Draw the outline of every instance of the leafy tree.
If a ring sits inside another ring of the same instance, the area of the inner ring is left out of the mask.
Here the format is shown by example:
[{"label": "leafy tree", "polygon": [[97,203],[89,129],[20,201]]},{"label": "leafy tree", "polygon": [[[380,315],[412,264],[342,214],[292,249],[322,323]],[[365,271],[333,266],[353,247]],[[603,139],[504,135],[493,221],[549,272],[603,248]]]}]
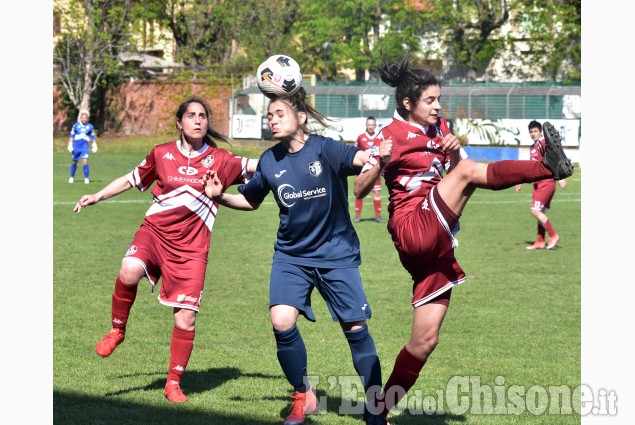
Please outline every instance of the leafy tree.
[{"label": "leafy tree", "polygon": [[553,80],[559,79],[563,81],[581,80],[581,0],[552,0],[548,1],[522,0],[519,4],[515,24],[527,33],[526,43],[529,47],[529,52],[523,64],[544,70],[546,75]]},{"label": "leafy tree", "polygon": [[118,67],[117,53],[127,38],[127,16],[130,9],[131,0],[70,0],[63,4],[56,4],[54,12],[61,18],[61,35],[54,47],[54,60],[60,71],[58,80],[62,85],[68,98],[76,109],[90,109],[92,94],[103,81],[102,79],[111,72],[115,72]]},{"label": "leafy tree", "polygon": [[177,58],[193,69],[199,69],[214,66],[227,60],[234,54],[234,35],[232,31],[234,27],[235,7],[234,3],[222,0],[171,0],[166,2],[166,9],[167,23],[173,34],[177,49]]},{"label": "leafy tree", "polygon": [[430,0],[431,10],[423,12],[427,15],[428,21],[435,24],[429,29],[438,31],[444,53],[449,65],[444,78],[472,81],[483,75],[493,58],[497,57],[506,47],[506,39],[501,34],[501,29],[510,19],[510,8],[508,0],[474,0],[468,1],[446,0]]}]

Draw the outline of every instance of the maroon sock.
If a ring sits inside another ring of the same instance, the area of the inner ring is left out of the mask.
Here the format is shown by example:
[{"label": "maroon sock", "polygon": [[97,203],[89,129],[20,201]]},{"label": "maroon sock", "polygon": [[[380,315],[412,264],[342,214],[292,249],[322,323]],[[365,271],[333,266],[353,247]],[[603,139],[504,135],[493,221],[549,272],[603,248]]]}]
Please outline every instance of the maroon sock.
[{"label": "maroon sock", "polygon": [[384,400],[385,404],[383,416],[387,416],[391,408],[394,407],[415,383],[425,362],[417,359],[404,346],[396,358],[394,367],[392,372],[384,387]]},{"label": "maroon sock", "polygon": [[376,217],[380,217],[381,215],[381,199],[375,200],[374,198],[373,201],[375,211],[375,215]]},{"label": "maroon sock", "polygon": [[124,333],[130,312],[136,298],[137,290],[138,285],[130,286],[126,285],[121,281],[120,277],[117,277],[114,292],[112,295],[112,304],[111,319],[113,327],[122,329]]},{"label": "maroon sock", "polygon": [[539,222],[538,221],[537,230],[537,242],[544,242],[545,240],[545,227]]},{"label": "maroon sock", "polygon": [[356,217],[360,217],[361,215],[363,204],[363,200],[361,199],[355,199],[355,213]]},{"label": "maroon sock", "polygon": [[180,382],[181,376],[184,372],[186,368],[193,349],[195,330],[189,331],[178,328],[174,325],[170,348],[170,360],[167,381],[173,381]]},{"label": "maroon sock", "polygon": [[552,172],[539,161],[531,160],[502,160],[488,164],[487,171],[487,187],[493,190],[502,190],[513,186],[517,184],[528,183],[549,178],[553,178]]},{"label": "maroon sock", "polygon": [[552,236],[556,235],[556,233],[551,224],[549,220],[543,225],[550,236]]}]

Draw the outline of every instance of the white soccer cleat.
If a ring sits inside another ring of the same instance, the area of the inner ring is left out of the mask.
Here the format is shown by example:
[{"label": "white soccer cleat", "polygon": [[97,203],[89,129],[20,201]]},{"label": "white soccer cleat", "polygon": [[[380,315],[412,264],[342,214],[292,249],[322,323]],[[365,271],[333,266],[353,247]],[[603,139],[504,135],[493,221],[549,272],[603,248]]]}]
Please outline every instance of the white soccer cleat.
[{"label": "white soccer cleat", "polygon": [[73,177],[69,177],[68,183],[74,183],[74,179]]},{"label": "white soccer cleat", "polygon": [[85,184],[89,184],[90,182],[89,178],[85,178],[84,181]]}]

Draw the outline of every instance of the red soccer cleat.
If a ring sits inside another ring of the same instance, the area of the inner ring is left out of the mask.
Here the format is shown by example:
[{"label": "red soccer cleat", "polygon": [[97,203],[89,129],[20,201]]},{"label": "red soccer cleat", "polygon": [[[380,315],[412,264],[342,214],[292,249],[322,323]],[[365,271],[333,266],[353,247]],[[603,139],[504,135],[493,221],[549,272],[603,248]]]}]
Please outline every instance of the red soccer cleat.
[{"label": "red soccer cleat", "polygon": [[303,424],[306,416],[315,413],[319,407],[318,401],[312,390],[312,386],[310,386],[308,391],[304,393],[296,391],[294,396],[290,396],[294,401],[291,407],[291,413],[285,420],[284,425],[298,425]]},{"label": "red soccer cleat", "polygon": [[107,357],[112,354],[116,347],[124,341],[125,337],[125,331],[119,328],[113,328],[107,335],[103,337],[101,341],[96,345],[96,352],[99,356],[103,357]]},{"label": "red soccer cleat", "polygon": [[555,248],[560,239],[558,234],[555,235],[551,236],[550,236],[548,244],[546,248],[547,249],[551,249]]},{"label": "red soccer cleat", "polygon": [[164,390],[164,394],[168,401],[175,403],[182,403],[188,401],[187,397],[183,393],[180,387],[180,383],[172,380],[167,382]]},{"label": "red soccer cleat", "polygon": [[546,245],[545,242],[535,242],[531,245],[526,247],[526,249],[530,250],[545,249]]}]

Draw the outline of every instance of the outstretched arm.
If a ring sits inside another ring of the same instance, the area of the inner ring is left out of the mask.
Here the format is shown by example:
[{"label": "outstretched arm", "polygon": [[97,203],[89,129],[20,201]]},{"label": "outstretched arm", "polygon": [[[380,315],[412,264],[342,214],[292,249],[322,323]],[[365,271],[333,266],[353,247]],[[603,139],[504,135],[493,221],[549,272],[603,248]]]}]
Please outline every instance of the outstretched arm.
[{"label": "outstretched arm", "polygon": [[132,186],[125,175],[114,180],[101,190],[95,194],[82,196],[74,208],[74,212],[79,213],[83,207],[95,204],[103,200],[113,197],[132,188]]},{"label": "outstretched arm", "polygon": [[249,211],[257,209],[260,205],[259,203],[254,203],[250,202],[241,194],[232,194],[222,193],[223,186],[215,170],[208,170],[201,180],[204,190],[206,196],[223,206],[234,209]]},{"label": "outstretched arm", "polygon": [[359,166],[363,166],[361,173],[355,178],[354,185],[354,194],[357,199],[361,199],[368,195],[372,189],[376,180],[381,174],[383,170],[390,160],[392,152],[392,139],[388,139],[382,140],[380,144],[378,157],[375,157],[363,151],[358,151],[354,159],[354,165]]}]

